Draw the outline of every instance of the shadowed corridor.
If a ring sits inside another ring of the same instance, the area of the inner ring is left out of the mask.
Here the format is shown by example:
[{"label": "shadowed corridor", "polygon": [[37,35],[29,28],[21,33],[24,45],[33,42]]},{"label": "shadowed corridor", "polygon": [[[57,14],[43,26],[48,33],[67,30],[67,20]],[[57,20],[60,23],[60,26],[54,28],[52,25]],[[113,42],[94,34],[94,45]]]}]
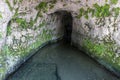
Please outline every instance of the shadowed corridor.
[{"label": "shadowed corridor", "polygon": [[7,80],[119,80],[117,77],[105,69],[100,65],[92,59],[83,53],[82,53],[77,49],[76,48],[69,45],[70,44],[65,44],[61,42],[60,43],[48,45],[45,47],[41,49],[31,58],[18,69],[15,73],[10,76],[9,77]]},{"label": "shadowed corridor", "polygon": [[39,49],[39,51],[26,62],[15,72],[9,76],[7,80],[119,80],[116,76],[105,69],[99,64],[89,57],[84,53],[81,52],[77,49],[69,44],[65,44],[71,42],[72,24],[72,17],[71,13],[64,11],[58,11],[54,13],[56,13],[62,15],[62,18],[61,22],[63,27],[64,25],[64,30],[63,43],[62,41],[57,43],[51,44],[46,46],[41,49]]}]

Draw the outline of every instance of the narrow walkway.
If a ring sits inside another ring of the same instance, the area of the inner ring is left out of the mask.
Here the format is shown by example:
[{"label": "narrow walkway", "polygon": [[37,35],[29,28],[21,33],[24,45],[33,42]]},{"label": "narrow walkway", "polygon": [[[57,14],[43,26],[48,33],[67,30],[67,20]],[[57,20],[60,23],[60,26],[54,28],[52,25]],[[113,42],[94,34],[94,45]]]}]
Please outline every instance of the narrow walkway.
[{"label": "narrow walkway", "polygon": [[90,58],[83,53],[82,53],[78,50],[75,48],[71,46],[66,44],[66,45],[62,43],[59,43],[55,44],[49,45],[43,48],[35,55],[30,59],[16,72],[12,75],[10,76],[8,80],[120,80],[114,75],[105,69],[100,65]]}]

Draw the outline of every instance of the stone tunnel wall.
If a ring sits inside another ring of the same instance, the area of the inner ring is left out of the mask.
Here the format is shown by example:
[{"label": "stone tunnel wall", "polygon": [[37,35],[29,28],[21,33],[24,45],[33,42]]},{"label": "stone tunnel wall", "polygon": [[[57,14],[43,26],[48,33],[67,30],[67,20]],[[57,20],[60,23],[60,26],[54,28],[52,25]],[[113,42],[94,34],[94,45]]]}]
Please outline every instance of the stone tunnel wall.
[{"label": "stone tunnel wall", "polygon": [[61,16],[56,14],[47,14],[48,10],[52,8],[54,2],[43,2],[40,0],[0,0],[0,50],[0,80],[4,79],[6,75],[6,74],[10,74],[12,72],[16,69],[18,64],[20,64],[21,59],[23,61],[24,61],[26,57],[33,53],[31,53],[29,52],[34,51],[39,47],[39,46],[46,42],[51,40],[55,40],[62,37],[63,35],[63,30],[61,26]]},{"label": "stone tunnel wall", "polygon": [[120,0],[95,0],[97,1],[91,0],[86,0],[87,2],[81,6],[80,10],[79,8],[79,13],[77,17],[78,18],[74,18],[73,27],[72,40],[73,44],[74,44],[80,49],[87,53],[94,58],[99,62],[104,65],[105,65],[105,67],[116,73],[119,77],[120,75],[120,17],[119,13],[120,9]]},{"label": "stone tunnel wall", "polygon": [[119,13],[120,9],[120,0],[0,0],[0,50],[1,48],[0,55],[0,80],[4,78],[6,74],[10,73],[14,70],[15,66],[20,60],[20,59],[24,59],[27,55],[29,55],[30,51],[35,49],[43,43],[47,41],[59,38],[63,36],[63,29],[64,29],[61,25],[61,16],[57,14],[53,14],[57,11],[65,10],[72,13],[73,19],[73,23],[72,40],[72,44],[74,44],[80,49],[87,51],[89,55],[93,56],[95,58],[102,60],[111,66],[117,69],[118,70],[120,70],[120,30],[120,24],[119,26],[120,20],[119,16],[120,17]]}]

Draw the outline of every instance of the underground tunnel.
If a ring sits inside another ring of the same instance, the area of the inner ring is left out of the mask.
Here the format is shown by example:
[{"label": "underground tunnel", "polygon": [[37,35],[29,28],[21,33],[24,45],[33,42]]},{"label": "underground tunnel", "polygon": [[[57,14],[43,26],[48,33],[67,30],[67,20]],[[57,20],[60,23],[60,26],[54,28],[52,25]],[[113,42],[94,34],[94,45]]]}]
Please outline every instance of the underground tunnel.
[{"label": "underground tunnel", "polygon": [[[111,72],[104,68],[99,64],[83,52],[79,51],[76,47],[72,46],[71,45],[71,41],[73,22],[73,18],[70,12],[62,10],[60,11],[56,11],[56,12],[51,14],[51,15],[55,15],[58,17],[60,17],[60,26],[62,26],[63,35],[62,40],[61,40],[54,44],[47,44],[47,46],[43,47],[44,48],[38,50],[36,54],[31,57],[25,63],[24,62],[20,68],[19,68],[12,74],[6,79],[9,80],[46,80],[95,80],[93,79],[97,80],[106,79],[113,80],[117,80],[118,77]],[[111,76],[110,78],[108,77]],[[99,76],[100,75],[102,76]]]},{"label": "underground tunnel", "polygon": [[63,35],[63,41],[67,43],[70,43],[71,42],[72,30],[73,22],[73,18],[71,12],[63,10],[58,10],[60,11],[56,11],[53,13],[51,14],[54,15],[61,17],[59,18],[60,20],[60,26],[62,27]]},{"label": "underground tunnel", "polygon": [[120,78],[120,48],[119,33],[120,35],[119,22],[119,8],[113,7],[113,5],[119,4],[119,0],[110,0],[102,1],[84,0],[78,1],[74,0],[70,1],[62,0],[44,0],[46,1],[40,0],[1,0],[0,3],[0,55],[0,80],[119,80]]},{"label": "underground tunnel", "polygon": [[62,17],[61,22],[61,23],[64,28],[64,33],[63,40],[68,43],[72,42],[71,41],[72,28],[73,24],[72,25],[73,19],[71,13],[66,11],[59,11],[56,13],[61,13],[62,16],[60,17]]}]

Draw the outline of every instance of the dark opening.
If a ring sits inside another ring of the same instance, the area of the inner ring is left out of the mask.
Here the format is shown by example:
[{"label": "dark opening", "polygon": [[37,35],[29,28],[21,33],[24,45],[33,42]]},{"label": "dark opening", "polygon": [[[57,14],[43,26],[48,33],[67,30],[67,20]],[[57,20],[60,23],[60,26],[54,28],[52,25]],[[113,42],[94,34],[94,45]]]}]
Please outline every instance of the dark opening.
[{"label": "dark opening", "polygon": [[64,33],[64,38],[63,36],[64,41],[68,42],[69,44],[71,42],[71,38],[72,28],[72,21],[73,23],[72,19],[73,21],[72,16],[70,12],[65,12],[65,14],[63,14],[62,18],[62,22],[65,29],[63,30],[65,30]]},{"label": "dark opening", "polygon": [[70,12],[62,10],[63,11],[57,11],[56,13],[60,14],[61,18],[61,23],[64,28],[64,32],[63,41],[67,43],[70,43],[71,41],[72,28],[73,22],[72,14]]}]

